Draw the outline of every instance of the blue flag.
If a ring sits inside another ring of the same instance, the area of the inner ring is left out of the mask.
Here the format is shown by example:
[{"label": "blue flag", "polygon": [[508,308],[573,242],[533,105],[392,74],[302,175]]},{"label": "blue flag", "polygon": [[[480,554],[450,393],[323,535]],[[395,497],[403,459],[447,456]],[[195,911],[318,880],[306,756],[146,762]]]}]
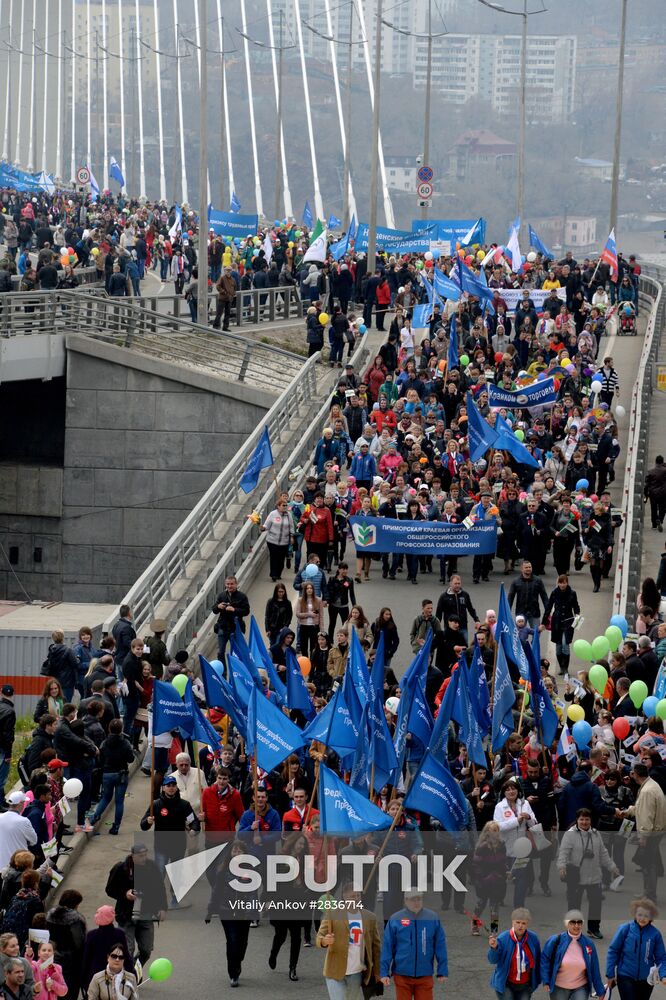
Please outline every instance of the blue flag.
[{"label": "blue flag", "polygon": [[331,214],[328,221],[328,229],[336,229],[340,227],[342,223],[340,219],[336,218],[333,214]]},{"label": "blue flag", "polygon": [[336,834],[358,836],[369,832],[390,829],[393,819],[372,803],[364,796],[353,789],[325,765],[321,763],[319,774],[320,829],[322,834]]},{"label": "blue flag", "polygon": [[375,655],[369,675],[369,697],[377,706],[381,710],[383,710],[384,700],[385,662],[385,632],[381,629],[375,653]]},{"label": "blue flag", "polygon": [[447,357],[448,372],[450,372],[459,365],[459,350],[456,317],[454,313],[450,320],[449,343]]},{"label": "blue flag", "polygon": [[239,213],[241,210],[241,204],[234,190],[231,195],[230,212],[235,213]]},{"label": "blue flag", "polygon": [[485,670],[485,665],[478,642],[475,635],[471,669],[470,695],[475,703],[475,713],[482,736],[490,732],[492,723],[490,707],[490,695]]},{"label": "blue flag", "polygon": [[461,288],[452,280],[439,269],[435,269],[433,276],[434,291],[444,299],[449,299],[453,301],[458,301],[461,294]]},{"label": "blue flag", "polygon": [[92,201],[96,201],[99,197],[100,193],[100,189],[95,177],[92,171],[91,165],[88,163],[88,169],[90,176],[89,184],[91,189]]},{"label": "blue flag", "polygon": [[215,749],[219,749],[222,745],[222,741],[219,735],[213,726],[205,716],[195,701],[192,688],[192,683],[189,678],[187,684],[183,698],[184,703],[191,715],[192,721],[192,725],[191,738],[202,743],[209,745]]},{"label": "blue flag", "polygon": [[219,675],[205,658],[199,653],[200,669],[208,706],[219,708],[227,714],[243,739],[246,739],[247,720],[244,706],[238,704],[231,688],[224,678]]},{"label": "blue flag", "polygon": [[427,714],[423,712],[422,695],[430,654],[433,632],[429,630],[423,645],[416,654],[400,682],[401,694],[398,709],[398,715],[394,735],[394,746],[399,767],[401,770],[407,749],[406,738],[408,733],[416,735],[420,742],[427,745],[423,738],[429,727],[428,738],[431,736],[433,727],[432,717],[426,703]]},{"label": "blue flag", "polygon": [[544,748],[550,748],[554,740],[559,723],[558,717],[549,695],[544,686],[541,674],[540,659],[540,648],[538,628],[535,628],[533,642],[530,652],[529,658],[532,711],[539,731],[541,735]]},{"label": "blue flag", "polygon": [[313,219],[312,212],[309,205],[308,201],[306,201],[304,207],[302,217],[302,222],[306,225],[308,229],[312,229],[313,223]]},{"label": "blue flag", "polygon": [[498,412],[496,415],[495,430],[498,434],[498,439],[495,445],[497,449],[508,451],[519,463],[539,468],[539,463],[523,444],[518,439],[505,419]]},{"label": "blue flag", "polygon": [[277,702],[280,707],[287,706],[287,690],[279,675],[268,650],[265,645],[255,618],[251,614],[249,636],[249,648],[252,658],[257,666],[265,669],[268,674],[271,687],[275,694]]},{"label": "blue flag", "polygon": [[246,640],[241,630],[239,621],[236,617],[234,634],[231,636],[230,645],[232,653],[244,664],[257,687],[261,691],[263,691],[263,684],[258,671],[258,667],[253,658]]},{"label": "blue flag", "polygon": [[277,767],[286,757],[302,748],[306,742],[301,731],[284,713],[254,687],[248,705],[248,716],[246,749],[248,754],[254,756],[259,767],[269,772]]},{"label": "blue flag", "polygon": [[229,675],[229,683],[235,699],[237,703],[246,709],[252,690],[257,687],[245,664],[235,654],[229,653],[227,657],[227,664]]},{"label": "blue flag", "polygon": [[464,653],[459,658],[456,672],[458,676],[457,696],[453,717],[460,727],[459,736],[460,742],[466,746],[469,758],[473,763],[487,768],[486,755],[482,745],[482,736],[474,710],[475,701],[470,692],[470,677]]},{"label": "blue flag", "polygon": [[187,735],[191,734],[193,724],[190,712],[176,689],[170,684],[155,679],[153,689],[153,707],[152,730],[153,736],[158,736],[180,727]]},{"label": "blue flag", "polygon": [[413,308],[412,328],[415,330],[419,330],[428,329],[429,325],[429,321],[432,310],[429,303],[418,305]]},{"label": "blue flag", "polygon": [[246,469],[241,478],[239,484],[241,489],[246,493],[252,492],[258,484],[260,473],[263,469],[273,466],[274,462],[271,446],[268,426],[266,426],[263,431],[248,462]]},{"label": "blue flag", "polygon": [[368,773],[368,781],[373,780],[373,787],[378,790],[388,783],[396,783],[398,775],[398,762],[381,700],[377,703],[369,699],[366,708],[366,714],[369,733],[368,744],[371,750],[371,758]]},{"label": "blue flag", "polygon": [[491,743],[493,751],[499,751],[504,745],[509,736],[514,732],[513,715],[513,707],[515,703],[515,696],[512,682],[507,663],[503,645],[500,641],[497,648],[497,656],[493,698],[492,721],[492,734]]},{"label": "blue flag", "polygon": [[503,584],[500,584],[500,592],[495,637],[497,642],[501,642],[506,656],[513,662],[523,679],[527,680],[529,676],[529,665],[526,654],[519,636],[518,630],[510,610]]},{"label": "blue flag", "polygon": [[477,461],[490,449],[495,447],[499,436],[495,430],[491,428],[478,409],[470,393],[467,393],[468,432],[470,457],[473,462]]},{"label": "blue flag", "polygon": [[531,225],[528,225],[529,237],[529,244],[546,258],[553,259],[554,255],[552,251],[548,249],[538,236],[538,235]]},{"label": "blue flag", "polygon": [[289,646],[285,648],[285,660],[287,672],[287,705],[292,710],[300,710],[308,722],[315,718],[316,712],[306,685],[306,682],[295,654]]},{"label": "blue flag", "polygon": [[335,261],[339,261],[350,249],[350,237],[348,232],[345,236],[329,247],[329,252]]},{"label": "blue flag", "polygon": [[470,244],[483,242],[485,223],[483,218],[479,218],[467,232],[459,240],[461,247],[468,247]]},{"label": "blue flag", "polygon": [[449,731],[449,727],[457,697],[458,678],[455,670],[451,675],[445,693],[435,720],[429,746],[432,753],[438,758],[446,759]]},{"label": "blue flag", "polygon": [[367,796],[370,777],[370,763],[371,759],[370,730],[368,719],[368,705],[367,701],[363,708],[358,728],[358,737],[350,773],[350,787]]},{"label": "blue flag", "polygon": [[349,239],[351,240],[355,238],[357,232],[357,228],[358,228],[355,215],[353,215],[349,225],[348,232]]},{"label": "blue flag", "polygon": [[303,731],[303,736],[309,740],[315,740],[334,750],[341,758],[356,750],[358,738],[358,731],[354,724],[344,698],[342,687],[338,687],[334,695],[325,707]]},{"label": "blue flag", "polygon": [[[345,673],[345,681],[349,677],[349,682],[347,687],[352,686],[356,695],[358,704],[363,707],[369,698],[370,688],[370,679],[364,652],[359,640],[357,630],[353,628],[351,630],[347,669]],[[347,704],[352,712],[351,703],[347,698]]]},{"label": "blue flag", "polygon": [[122,173],[121,168],[114,156],[110,156],[109,175],[118,182],[122,189],[125,185],[125,179]]},{"label": "blue flag", "polygon": [[425,813],[437,818],[447,832],[456,832],[465,828],[468,817],[468,803],[460,786],[449,770],[448,766],[436,760],[432,751],[428,751],[421,762],[419,769],[411,783],[404,801],[404,808]]}]

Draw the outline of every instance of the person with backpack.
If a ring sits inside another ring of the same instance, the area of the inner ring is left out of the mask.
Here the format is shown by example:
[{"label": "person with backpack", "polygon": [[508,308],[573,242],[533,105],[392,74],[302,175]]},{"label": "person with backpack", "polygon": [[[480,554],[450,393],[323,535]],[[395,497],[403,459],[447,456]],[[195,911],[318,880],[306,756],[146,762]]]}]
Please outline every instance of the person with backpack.
[{"label": "person with backpack", "polygon": [[28,942],[28,934],[35,914],[44,912],[44,905],[38,890],[40,877],[37,871],[29,869],[23,872],[21,879],[21,887],[6,910],[0,928],[0,933],[10,933],[16,935],[20,950],[24,950]]},{"label": "person with backpack", "polygon": [[60,683],[65,701],[71,703],[78,678],[79,662],[73,649],[64,644],[64,632],[60,629],[55,629],[52,633],[52,643],[49,647],[47,657],[41,667],[41,676],[51,677]]}]

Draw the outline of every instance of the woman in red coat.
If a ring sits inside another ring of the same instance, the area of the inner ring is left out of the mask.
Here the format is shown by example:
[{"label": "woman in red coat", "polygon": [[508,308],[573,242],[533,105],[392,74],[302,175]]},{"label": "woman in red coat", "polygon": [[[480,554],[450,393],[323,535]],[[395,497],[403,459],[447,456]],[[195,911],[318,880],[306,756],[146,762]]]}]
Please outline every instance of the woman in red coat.
[{"label": "woman in red coat", "polygon": [[388,282],[385,275],[380,282],[376,289],[376,325],[378,331],[384,331],[384,319],[390,305],[391,293]]},{"label": "woman in red coat", "polygon": [[375,358],[372,364],[367,370],[365,374],[364,381],[368,388],[368,394],[373,403],[378,401],[380,387],[385,382],[387,370],[384,365],[382,357],[378,354]]},{"label": "woman in red coat", "polygon": [[302,528],[307,550],[307,557],[313,554],[318,555],[322,567],[326,566],[326,557],[329,547],[333,545],[334,535],[333,523],[329,507],[324,506],[324,495],[318,491],[314,496],[312,505],[306,505],[298,527]]}]

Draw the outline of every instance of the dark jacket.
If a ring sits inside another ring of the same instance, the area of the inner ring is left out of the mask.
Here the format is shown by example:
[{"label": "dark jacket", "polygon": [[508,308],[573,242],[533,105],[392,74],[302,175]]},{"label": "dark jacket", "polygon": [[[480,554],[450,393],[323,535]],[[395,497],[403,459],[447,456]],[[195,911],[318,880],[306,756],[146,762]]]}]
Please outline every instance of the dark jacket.
[{"label": "dark jacket", "polygon": [[116,946],[120,946],[125,956],[124,967],[126,971],[134,973],[134,963],[127,944],[126,936],[123,930],[113,924],[109,924],[98,927],[87,934],[84,946],[82,976],[82,985],[85,991],[94,975],[106,969],[108,953]]},{"label": "dark jacket", "polygon": [[[154,800],[153,807],[154,821],[154,829],[156,833],[163,832],[185,832],[188,820],[191,829],[200,830],[200,824],[189,801],[181,798],[177,791],[174,797],[168,797],[164,794]],[[141,829],[145,831],[152,829],[147,821],[150,813],[149,806],[140,822]]]},{"label": "dark jacket", "polygon": [[72,731],[70,723],[65,719],[61,719],[54,736],[54,748],[59,758],[68,762],[71,767],[78,767],[96,756],[96,748],[94,743],[87,738],[78,736]]},{"label": "dark jacket", "polygon": [[644,496],[648,498],[658,499],[662,499],[666,498],[666,462],[653,467],[646,475],[644,489]]},{"label": "dark jacket", "polygon": [[[105,890],[107,895],[116,901],[115,911],[118,923],[127,923],[132,919],[135,903],[127,899],[127,891],[135,889],[135,867],[132,855],[128,855],[125,859],[115,864],[110,871]],[[158,913],[167,910],[167,901],[163,873],[152,860],[146,860],[140,867],[139,881],[143,892],[140,901],[140,916],[145,919],[156,918]]]},{"label": "dark jacket", "polygon": [[128,739],[122,734],[109,734],[100,747],[100,761],[104,772],[126,772],[134,757],[133,749]]},{"label": "dark jacket", "polygon": [[13,702],[7,698],[3,697],[0,700],[0,750],[6,755],[10,755],[14,741],[15,734],[16,714]]},{"label": "dark jacket", "polygon": [[614,814],[615,810],[612,805],[604,803],[599,789],[591,780],[588,773],[582,771],[576,771],[568,785],[562,790],[557,803],[560,830],[566,830],[575,822],[577,809],[586,808],[591,809],[593,826],[596,826],[599,816]]},{"label": "dark jacket", "polygon": [[280,601],[271,597],[266,604],[265,615],[265,631],[268,633],[276,633],[282,628],[290,625],[293,615],[293,610],[291,602],[287,599]]},{"label": "dark jacket", "polygon": [[54,946],[56,963],[62,964],[64,957],[65,961],[74,959],[81,960],[87,931],[85,918],[78,911],[58,904],[48,911],[46,921],[46,926],[50,933],[50,938]]},{"label": "dark jacket", "polygon": [[115,653],[116,663],[122,664],[129,651],[132,640],[136,637],[136,633],[131,621],[127,619],[119,619],[114,625],[112,629],[112,635],[116,642],[116,649]]},{"label": "dark jacket", "polygon": [[25,752],[25,766],[26,770],[29,774],[38,767],[41,762],[41,755],[44,750],[53,748],[53,736],[48,735],[41,727],[37,727],[33,732],[32,739]]},{"label": "dark jacket", "polygon": [[542,623],[548,625],[549,616],[552,642],[558,642],[563,634],[569,644],[573,639],[573,624],[575,616],[581,612],[576,592],[568,585],[565,590],[555,587],[551,593],[543,612]]},{"label": "dark jacket", "polygon": [[64,689],[73,688],[78,680],[78,660],[72,648],[61,643],[50,645],[47,658],[48,662],[48,675],[57,680]]},{"label": "dark jacket", "polygon": [[450,588],[440,595],[436,610],[436,615],[445,627],[449,614],[455,614],[459,617],[461,629],[466,631],[468,627],[468,613],[472,618],[475,623],[479,621],[478,615],[472,603],[470,595],[466,591],[462,590],[457,594]]},{"label": "dark jacket", "polygon": [[522,575],[512,581],[508,596],[509,608],[513,606],[514,599],[516,604],[516,614],[522,614],[528,617],[540,618],[539,600],[540,598],[545,608],[548,599],[543,582],[539,577],[533,576],[529,579],[525,579]]},{"label": "dark jacket", "polygon": [[[214,632],[230,635],[235,631],[235,623],[238,619],[241,631],[245,632],[245,625],[244,618],[250,614],[250,607],[248,597],[238,589],[232,593],[225,590],[218,595],[214,605],[211,610],[219,616]],[[220,611],[217,606],[221,603],[233,606],[234,611]]]}]

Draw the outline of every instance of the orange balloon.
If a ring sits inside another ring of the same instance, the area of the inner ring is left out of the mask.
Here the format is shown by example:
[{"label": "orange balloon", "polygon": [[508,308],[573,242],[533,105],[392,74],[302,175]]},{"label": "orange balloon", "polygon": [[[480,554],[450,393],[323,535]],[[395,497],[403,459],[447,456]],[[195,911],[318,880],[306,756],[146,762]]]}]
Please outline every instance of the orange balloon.
[{"label": "orange balloon", "polygon": [[441,373],[442,372],[446,369],[447,365],[447,361],[445,359],[441,359],[438,363],[438,369]]},{"label": "orange balloon", "polygon": [[304,656],[299,656],[298,661],[303,677],[307,677],[311,670],[311,663],[310,659]]}]

